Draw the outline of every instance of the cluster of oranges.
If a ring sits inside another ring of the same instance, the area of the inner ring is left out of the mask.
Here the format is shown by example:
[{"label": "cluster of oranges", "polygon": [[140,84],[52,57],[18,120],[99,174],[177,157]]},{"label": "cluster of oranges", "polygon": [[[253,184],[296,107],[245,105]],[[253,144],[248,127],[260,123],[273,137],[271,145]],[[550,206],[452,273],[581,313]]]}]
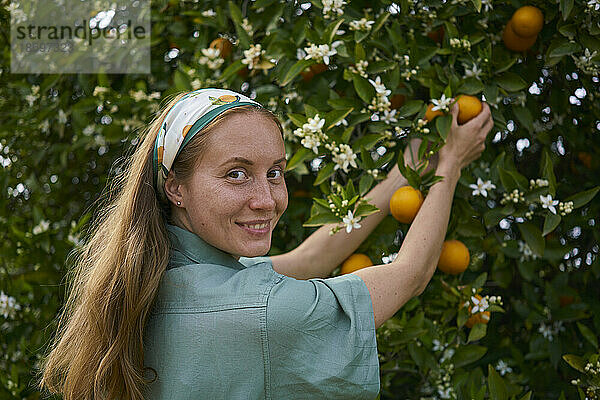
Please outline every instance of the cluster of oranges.
[{"label": "cluster of oranges", "polygon": [[503,32],[502,37],[504,44],[509,50],[516,51],[526,51],[536,42],[538,33],[541,31],[544,23],[544,18],[543,14],[539,8],[532,6],[523,6],[516,11],[508,22]]},{"label": "cluster of oranges", "polygon": [[[392,196],[390,200],[390,211],[393,217],[400,222],[410,224],[414,219],[424,201],[421,191],[410,186],[405,186],[398,189]],[[443,243],[442,250],[437,266],[439,270],[447,274],[458,275],[466,270],[470,262],[470,254],[468,249],[465,244],[458,240],[448,240]],[[374,265],[372,261],[367,255],[360,253],[355,253],[343,262],[341,269],[340,274],[350,273],[363,268]]]}]

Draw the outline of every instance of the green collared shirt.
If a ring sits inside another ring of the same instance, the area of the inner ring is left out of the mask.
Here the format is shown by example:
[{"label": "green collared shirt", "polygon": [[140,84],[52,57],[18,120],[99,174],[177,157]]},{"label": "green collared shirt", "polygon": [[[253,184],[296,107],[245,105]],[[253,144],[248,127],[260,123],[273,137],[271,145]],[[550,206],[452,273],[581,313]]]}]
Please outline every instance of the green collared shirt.
[{"label": "green collared shirt", "polygon": [[361,278],[353,274],[325,279],[297,280],[275,272],[270,257],[240,258],[238,262],[230,255],[208,244],[195,234],[173,225],[167,225],[172,248],[170,262],[161,282],[156,300],[144,332],[145,366],[154,368],[158,375],[145,397],[150,400],[220,399],[374,399],[379,391],[379,369],[372,304],[369,292]]}]

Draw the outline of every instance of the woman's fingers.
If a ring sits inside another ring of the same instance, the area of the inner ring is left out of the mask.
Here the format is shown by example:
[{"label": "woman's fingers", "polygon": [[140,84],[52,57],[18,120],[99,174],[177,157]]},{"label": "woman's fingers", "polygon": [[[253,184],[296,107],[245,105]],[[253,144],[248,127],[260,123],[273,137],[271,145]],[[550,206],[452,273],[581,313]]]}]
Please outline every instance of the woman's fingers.
[{"label": "woman's fingers", "polygon": [[454,129],[458,127],[458,123],[457,120],[459,111],[459,107],[457,102],[455,102],[451,110],[451,111],[452,118],[451,129]]}]

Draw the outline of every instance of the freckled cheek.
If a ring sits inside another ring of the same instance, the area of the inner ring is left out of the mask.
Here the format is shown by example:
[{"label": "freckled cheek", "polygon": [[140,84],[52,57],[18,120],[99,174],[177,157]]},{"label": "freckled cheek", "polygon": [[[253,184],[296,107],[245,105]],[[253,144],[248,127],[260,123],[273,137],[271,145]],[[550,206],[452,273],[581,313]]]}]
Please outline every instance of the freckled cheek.
[{"label": "freckled cheek", "polygon": [[280,217],[287,208],[288,204],[288,197],[287,190],[284,185],[283,190],[278,190],[276,197],[277,210],[279,214]]}]

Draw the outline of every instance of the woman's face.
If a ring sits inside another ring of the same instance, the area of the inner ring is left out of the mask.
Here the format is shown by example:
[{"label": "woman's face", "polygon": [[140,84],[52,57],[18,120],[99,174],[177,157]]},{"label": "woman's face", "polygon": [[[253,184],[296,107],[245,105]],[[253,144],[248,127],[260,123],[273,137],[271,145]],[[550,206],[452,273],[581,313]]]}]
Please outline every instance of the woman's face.
[{"label": "woman's face", "polygon": [[233,114],[224,119],[207,137],[207,145],[194,174],[187,185],[180,185],[180,192],[182,196],[182,223],[190,230],[215,247],[235,256],[253,257],[265,255],[270,249],[272,231],[288,205],[287,191],[283,173],[286,164],[284,142],[276,123],[261,114]]}]

